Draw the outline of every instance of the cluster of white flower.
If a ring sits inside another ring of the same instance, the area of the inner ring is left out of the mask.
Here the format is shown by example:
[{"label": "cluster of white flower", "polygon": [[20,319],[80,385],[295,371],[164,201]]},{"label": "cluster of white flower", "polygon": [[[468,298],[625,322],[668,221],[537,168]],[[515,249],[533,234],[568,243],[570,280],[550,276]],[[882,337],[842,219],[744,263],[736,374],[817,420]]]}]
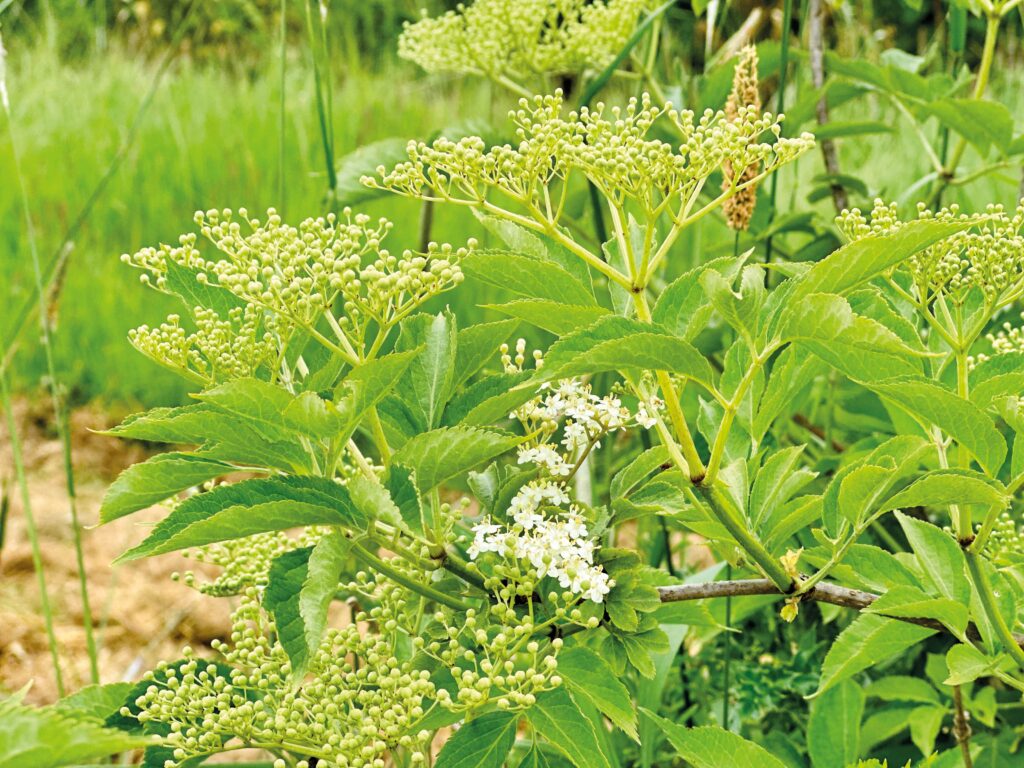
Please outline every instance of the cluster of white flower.
[{"label": "cluster of white flower", "polygon": [[[567,485],[589,454],[605,435],[636,425],[649,428],[655,424],[660,401],[641,402],[633,415],[614,394],[601,397],[593,393],[590,385],[576,378],[541,384],[540,394],[511,413],[510,418],[519,420],[527,432],[537,435],[518,448],[518,463],[537,466],[541,477],[524,485],[510,502],[506,522],[486,518],[473,527],[474,539],[469,549],[470,558],[475,560],[485,553],[528,563],[538,578],[551,577],[557,579],[562,588],[595,602],[601,602],[614,583],[601,567],[594,565],[595,547],[582,509],[572,502]],[[518,339],[513,356],[508,345],[501,345],[501,361],[508,373],[522,372],[527,358],[525,340]],[[532,355],[538,369],[543,367],[543,355],[537,350]]]},{"label": "cluster of white flower", "polygon": [[548,480],[537,480],[524,485],[512,500],[508,512],[513,524],[511,528],[488,519],[473,527],[474,539],[469,549],[469,555],[474,560],[484,553],[490,552],[502,556],[528,561],[540,578],[550,577],[558,580],[561,587],[599,604],[615,584],[601,567],[593,565],[595,548],[581,510],[571,503],[566,487],[562,484]]}]

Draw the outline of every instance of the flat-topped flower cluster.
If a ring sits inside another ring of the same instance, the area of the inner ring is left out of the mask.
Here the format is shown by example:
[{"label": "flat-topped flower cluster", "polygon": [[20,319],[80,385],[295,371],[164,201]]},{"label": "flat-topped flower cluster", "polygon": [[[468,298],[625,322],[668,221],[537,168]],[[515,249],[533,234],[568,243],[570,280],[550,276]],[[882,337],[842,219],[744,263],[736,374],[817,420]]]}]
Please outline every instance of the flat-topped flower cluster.
[{"label": "flat-topped flower cluster", "polygon": [[[606,108],[603,104],[564,113],[562,92],[526,99],[509,116],[517,127],[518,144],[488,147],[480,137],[469,137],[454,141],[441,137],[430,144],[413,141],[408,146],[409,160],[390,169],[378,168],[379,179],[364,176],[363,183],[412,197],[431,198],[487,208],[488,194],[493,191],[525,207],[532,217],[553,224],[560,220],[566,200],[566,185],[555,191],[553,182],[567,180],[573,173],[586,178],[607,198],[620,206],[628,199],[640,205],[643,212],[655,219],[663,213],[680,223],[689,215],[709,175],[727,163],[731,168],[754,168],[722,195],[725,200],[741,187],[754,184],[766,174],[813,147],[813,136],[784,137],[781,132],[782,119],[749,106],[737,106],[731,118],[722,111],[707,110],[698,117],[690,111],[655,105],[648,93],[630,100],[625,107]],[[675,145],[649,135],[655,123],[664,119],[681,140]]]},{"label": "flat-topped flower cluster", "polygon": [[590,68],[605,68],[622,48],[633,32],[648,0],[494,0],[478,0],[434,18],[426,17],[406,26],[399,40],[399,55],[430,72],[450,72],[509,78],[517,82],[530,76],[577,73]]}]

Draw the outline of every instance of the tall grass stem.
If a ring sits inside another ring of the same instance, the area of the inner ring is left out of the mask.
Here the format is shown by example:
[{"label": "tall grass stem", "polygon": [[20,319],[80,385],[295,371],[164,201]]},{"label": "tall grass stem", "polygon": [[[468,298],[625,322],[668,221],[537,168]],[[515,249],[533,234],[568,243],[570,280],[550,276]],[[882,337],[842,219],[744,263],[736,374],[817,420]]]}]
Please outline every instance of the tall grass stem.
[{"label": "tall grass stem", "polygon": [[94,685],[99,683],[98,660],[82,541],[82,528],[79,518],[72,455],[72,451],[66,407],[61,394],[54,360],[52,332],[46,291],[28,194],[21,168],[20,156],[13,118],[9,105],[5,103],[4,108],[7,118],[9,138],[16,180],[23,212],[27,240],[32,263],[41,336],[45,357],[49,391],[54,415],[54,422],[61,445],[65,486],[68,497],[69,516],[76,562],[76,569],[90,672],[90,680]]},{"label": "tall grass stem", "polygon": [[58,696],[64,697],[65,689],[58,647],[53,624],[53,613],[48,592],[38,533],[33,513],[21,447],[14,416],[10,392],[5,371],[0,367],[0,392],[6,421],[16,477],[20,492],[33,564],[40,596],[40,603]]},{"label": "tall grass stem", "polygon": [[[785,91],[787,83],[790,31],[792,22],[793,0],[784,0],[783,17],[780,35],[780,52],[776,114],[783,114],[785,107]],[[772,179],[770,197],[770,221],[775,219],[779,178],[780,173],[774,173]],[[765,263],[770,263],[772,259],[773,237],[767,237],[765,252]],[[768,273],[766,273],[766,281],[768,278]]]}]

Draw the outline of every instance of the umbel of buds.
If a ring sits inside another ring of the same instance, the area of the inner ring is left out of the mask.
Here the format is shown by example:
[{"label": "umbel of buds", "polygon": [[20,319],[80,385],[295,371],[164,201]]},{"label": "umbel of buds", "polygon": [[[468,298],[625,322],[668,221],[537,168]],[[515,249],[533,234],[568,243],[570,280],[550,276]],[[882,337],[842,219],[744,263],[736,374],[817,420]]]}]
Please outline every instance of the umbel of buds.
[{"label": "umbel of buds", "polygon": [[515,82],[531,76],[577,73],[589,68],[605,68],[630,38],[647,0],[478,0],[470,5],[462,5],[436,18],[425,17],[415,23],[407,24],[399,40],[399,55],[429,71],[482,75],[495,79],[508,78]]},{"label": "umbel of buds", "polygon": [[[1001,205],[989,205],[983,214],[962,214],[956,204],[933,213],[922,204],[918,206],[918,219],[970,223],[971,226],[920,251],[908,259],[904,266],[912,278],[914,298],[921,306],[929,306],[940,297],[954,304],[963,304],[976,288],[993,311],[1017,300],[1024,288],[1024,201],[1022,199],[1011,216]],[[892,234],[906,224],[898,215],[896,204],[876,200],[869,219],[858,209],[844,211],[837,219],[840,228],[851,241],[874,234]]]},{"label": "umbel of buds", "polygon": [[[780,119],[749,106],[737,106],[734,119],[709,109],[700,115],[654,104],[648,94],[630,100],[625,107],[607,107],[603,104],[565,113],[561,90],[551,95],[522,100],[510,117],[517,127],[518,143],[488,147],[480,137],[466,137],[456,142],[442,137],[431,143],[411,142],[408,148],[409,160],[390,169],[378,168],[379,178],[363,177],[363,183],[410,197],[439,200],[480,207],[493,216],[506,214],[499,202],[523,208],[533,217],[543,221],[546,231],[556,226],[565,210],[566,180],[586,178],[606,198],[620,207],[632,200],[649,219],[667,215],[677,227],[685,225],[709,176],[728,162],[732,168],[754,169],[746,184],[750,184],[813,147],[813,136],[782,137]],[[652,127],[657,120],[668,121],[681,141],[673,145],[651,135]]]}]

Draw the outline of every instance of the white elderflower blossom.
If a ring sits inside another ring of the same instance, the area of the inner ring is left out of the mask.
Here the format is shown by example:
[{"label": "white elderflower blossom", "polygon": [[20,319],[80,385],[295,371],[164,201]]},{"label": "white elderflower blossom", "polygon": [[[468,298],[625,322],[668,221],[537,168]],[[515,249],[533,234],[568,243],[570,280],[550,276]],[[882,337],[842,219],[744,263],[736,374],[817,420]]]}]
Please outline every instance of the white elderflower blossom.
[{"label": "white elderflower blossom", "polygon": [[[573,503],[568,485],[591,451],[600,445],[603,436],[638,425],[648,429],[657,422],[653,414],[663,404],[655,397],[642,398],[636,416],[627,409],[617,395],[597,396],[588,384],[574,377],[540,384],[539,395],[510,413],[510,418],[519,420],[531,438],[518,448],[518,464],[536,466],[540,477],[523,485],[509,503],[504,521],[486,517],[472,528],[474,537],[467,551],[473,561],[488,553],[507,560],[515,572],[527,563],[531,572],[523,583],[547,577],[555,579],[565,591],[600,604],[615,583],[600,565],[594,565],[596,547],[582,509]],[[525,339],[518,339],[513,351],[507,343],[500,346],[501,361],[506,373],[522,373],[528,357]],[[534,350],[533,359],[537,370],[544,366],[543,354]]]},{"label": "white elderflower blossom", "polygon": [[469,548],[469,556],[475,560],[485,552],[528,562],[540,578],[550,577],[556,579],[562,588],[593,602],[601,602],[615,584],[599,565],[594,564],[595,544],[589,537],[589,530],[580,509],[571,503],[567,489],[563,484],[549,480],[537,480],[525,485],[511,501],[508,512],[513,525],[510,529],[487,518],[473,527],[474,539]]}]

